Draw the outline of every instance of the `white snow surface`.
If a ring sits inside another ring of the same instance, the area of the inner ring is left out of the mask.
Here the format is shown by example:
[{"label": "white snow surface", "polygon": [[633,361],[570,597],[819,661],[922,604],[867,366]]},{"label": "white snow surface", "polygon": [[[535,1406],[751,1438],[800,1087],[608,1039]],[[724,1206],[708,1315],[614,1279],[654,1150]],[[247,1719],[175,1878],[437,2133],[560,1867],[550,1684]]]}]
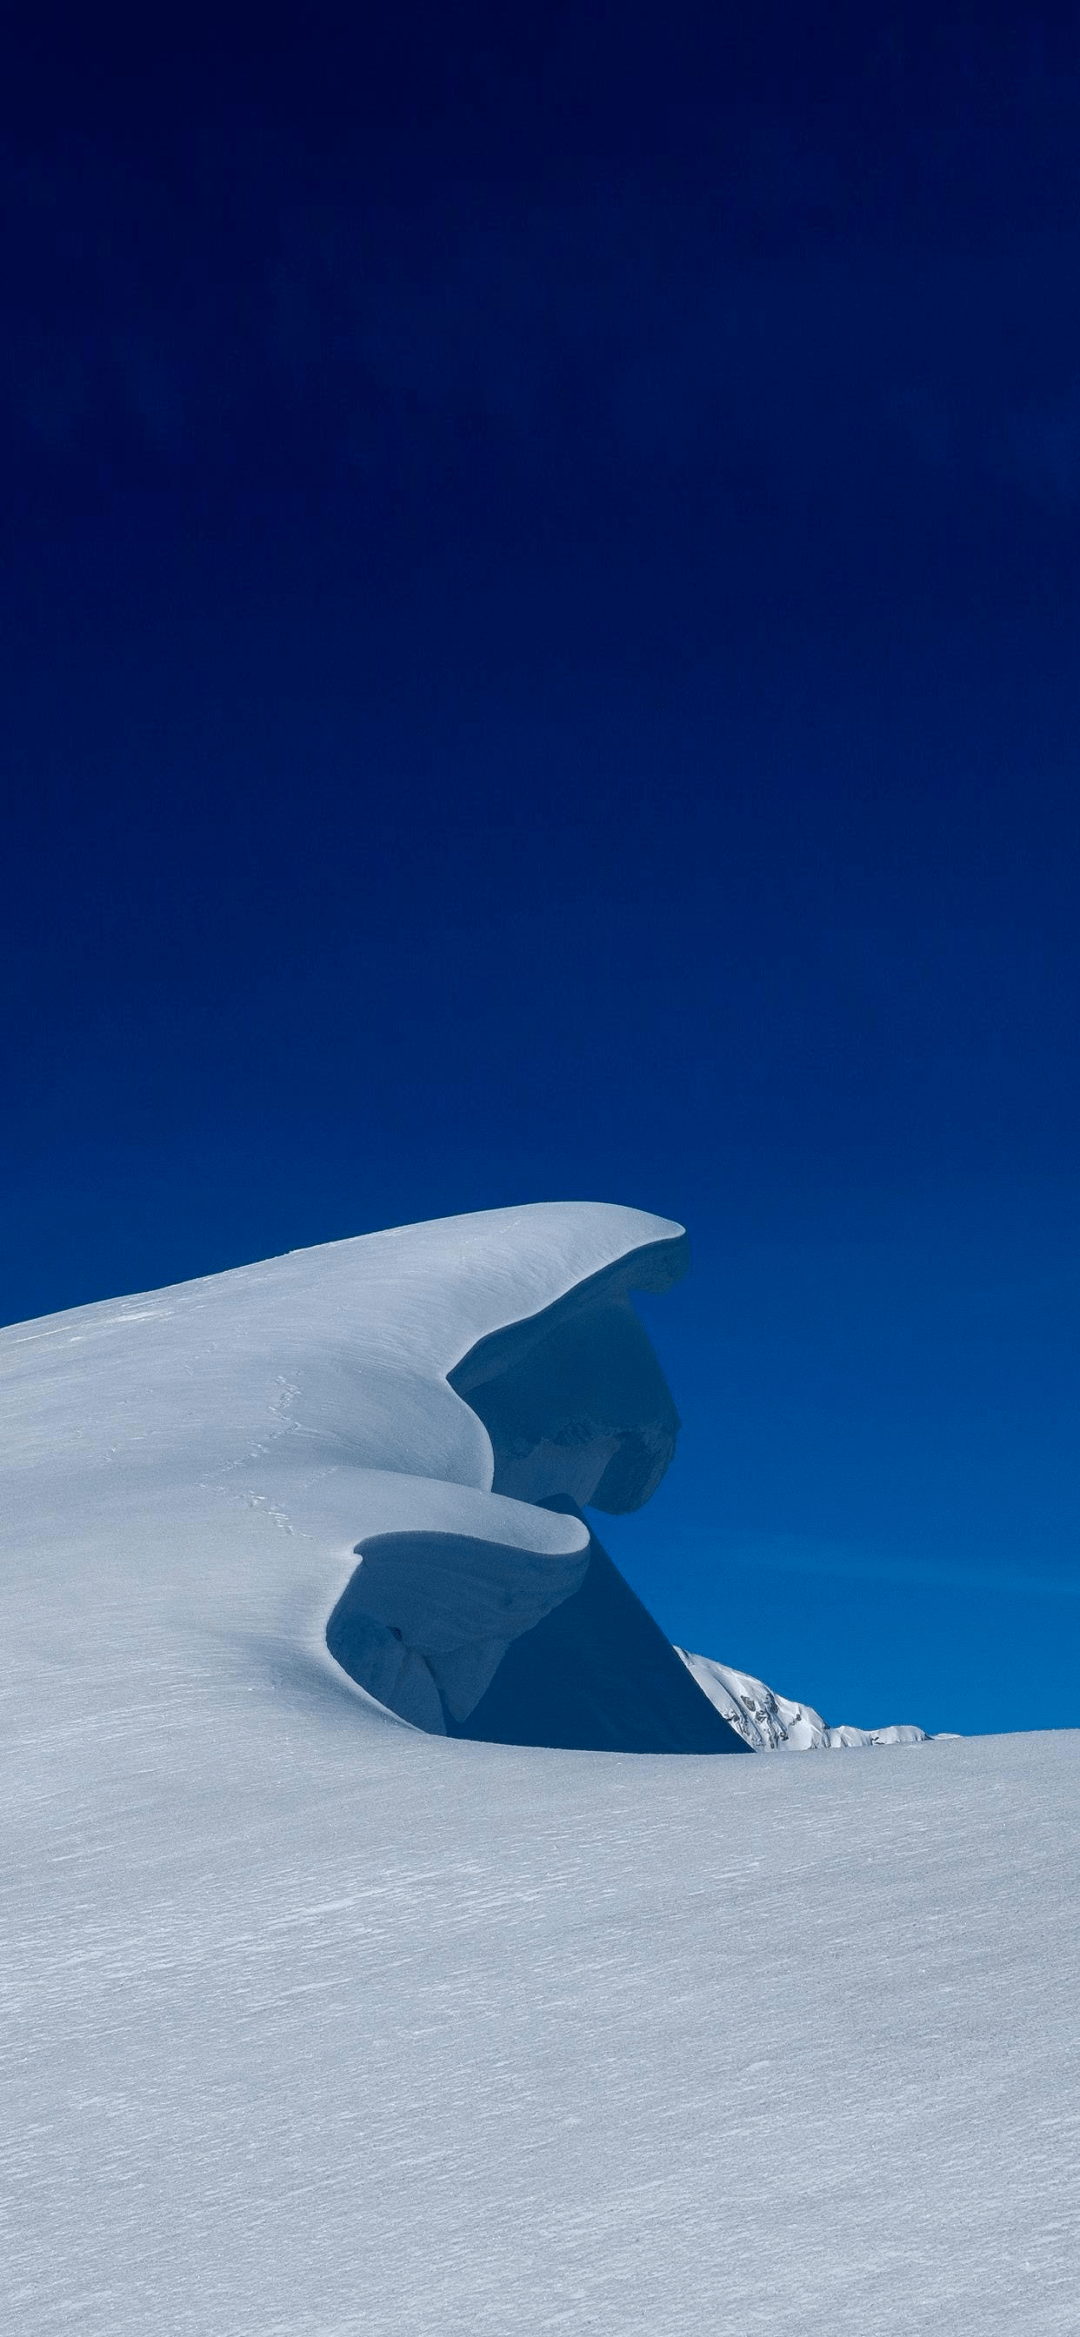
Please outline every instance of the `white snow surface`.
[{"label": "white snow surface", "polygon": [[[480,1418],[447,1378],[465,1359],[490,1374],[504,1356],[527,1383],[529,1343],[567,1311],[585,1330],[599,1318],[621,1422],[543,1414],[536,1432],[573,1467],[575,1490],[588,1495],[637,1428],[650,1435],[669,1397],[625,1287],[664,1287],[683,1269],[683,1229],[637,1211],[591,1204],[548,1204],[440,1221],[316,1248],[134,1299],[93,1306],[0,1333],[0,1384],[4,1391],[5,1522],[13,1538],[7,1600],[24,1682],[72,1662],[95,1677],[95,1650],[129,1663],[139,1642],[267,1666],[272,1648],[342,1692],[345,1680],[325,1648],[325,1622],[368,1545],[383,1591],[392,1572],[407,1607],[405,1642],[373,1624],[375,1694],[418,1725],[440,1727],[433,1681],[459,1711],[478,1696],[508,1643],[576,1589],[588,1564],[588,1530],[580,1520],[492,1490],[500,1459]],[[435,1564],[431,1536],[446,1537],[447,1566]],[[550,1492],[540,1453],[538,1494]]]},{"label": "white snow surface", "polygon": [[[1077,1732],[925,1744],[916,1761],[782,1762],[525,1750],[428,1735],[387,1714],[331,1662],[322,1633],[365,1537],[444,1533],[464,1555],[471,1650],[568,1592],[586,1544],[581,1523],[495,1492],[492,1440],[445,1376],[478,1343],[549,1310],[677,1269],[679,1229],[632,1211],[572,1205],[501,1212],[342,1244],[0,1333],[3,1432],[4,1862],[0,2314],[25,2337],[462,2337],[676,2337],[822,2327],[834,2337],[1062,2337],[1078,2328]],[[584,1424],[574,1465],[609,1467],[617,1435],[604,1417]],[[421,1588],[425,1630],[447,1621],[437,1585]]]},{"label": "white snow surface", "polygon": [[915,1724],[893,1724],[868,1731],[850,1724],[826,1724],[819,1713],[811,1706],[779,1696],[759,1679],[709,1658],[677,1647],[676,1651],[702,1691],[754,1751],[824,1750],[927,1743],[927,1733]]}]

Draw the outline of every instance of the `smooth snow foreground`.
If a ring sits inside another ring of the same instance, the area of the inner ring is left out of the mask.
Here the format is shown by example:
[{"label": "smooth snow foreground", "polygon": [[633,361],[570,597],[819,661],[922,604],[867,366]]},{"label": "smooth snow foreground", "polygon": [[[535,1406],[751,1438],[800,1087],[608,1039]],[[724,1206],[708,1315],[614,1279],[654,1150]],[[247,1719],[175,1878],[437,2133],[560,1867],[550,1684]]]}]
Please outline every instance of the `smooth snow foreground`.
[{"label": "smooth snow foreground", "polygon": [[[1077,1738],[1063,1734],[923,1745],[916,1756],[833,1763],[713,1758],[741,1740],[608,1571],[576,1506],[627,1507],[646,1497],[671,1452],[675,1415],[626,1294],[680,1264],[679,1229],[637,1213],[580,1206],[502,1212],[345,1244],[0,1334],[4,1391],[3,1642],[6,1662],[2,2324],[27,2336],[492,2337],[578,2329],[618,2337],[823,2326],[837,2336],[1070,2332],[1077,2326]],[[604,1741],[686,1743],[704,1725],[701,1755],[531,1749],[527,1735],[552,1721]],[[486,1701],[492,1737],[509,1724],[510,1679],[527,1746],[466,1738]],[[326,1647],[327,1624],[342,1603],[349,1673]],[[548,1679],[556,1631],[572,1683],[564,1705]]]}]

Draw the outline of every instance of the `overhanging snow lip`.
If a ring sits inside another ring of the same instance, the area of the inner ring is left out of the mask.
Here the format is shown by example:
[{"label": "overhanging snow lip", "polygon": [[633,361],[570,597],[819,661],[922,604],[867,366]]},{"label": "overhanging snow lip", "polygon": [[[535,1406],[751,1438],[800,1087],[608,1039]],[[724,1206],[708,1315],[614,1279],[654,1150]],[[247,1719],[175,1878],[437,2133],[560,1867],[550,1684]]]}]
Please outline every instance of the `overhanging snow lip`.
[{"label": "overhanging snow lip", "polygon": [[448,1385],[479,1419],[492,1451],[492,1489],[533,1504],[564,1493],[584,1505],[618,1513],[640,1507],[651,1497],[673,1457],[680,1421],[660,1365],[644,1327],[630,1303],[631,1291],[669,1289],[687,1270],[689,1245],[685,1230],[673,1224],[671,1234],[634,1247],[576,1283],[542,1309],[496,1328],[477,1341],[445,1375]]},{"label": "overhanging snow lip", "polygon": [[550,1326],[594,1305],[598,1297],[627,1297],[633,1291],[662,1293],[684,1278],[689,1264],[689,1238],[685,1229],[673,1222],[672,1234],[634,1247],[577,1282],[544,1307],[527,1316],[512,1317],[474,1342],[444,1374],[453,1390],[467,1402],[469,1393],[507,1368],[498,1351],[502,1346],[512,1347],[515,1363],[543,1338]]}]

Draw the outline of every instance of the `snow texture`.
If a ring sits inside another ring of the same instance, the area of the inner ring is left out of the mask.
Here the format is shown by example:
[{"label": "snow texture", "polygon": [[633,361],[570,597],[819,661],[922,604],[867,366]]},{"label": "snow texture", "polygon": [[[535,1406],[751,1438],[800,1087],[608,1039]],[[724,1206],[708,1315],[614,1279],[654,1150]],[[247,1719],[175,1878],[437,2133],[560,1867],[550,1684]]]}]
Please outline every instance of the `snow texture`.
[{"label": "snow texture", "polygon": [[[668,1278],[682,1256],[678,1229],[629,1211],[570,1205],[458,1220],[340,1245],[0,1333],[3,1397],[4,1893],[0,2317],[20,2337],[371,2337],[677,2337],[822,2326],[834,2337],[1063,2337],[1077,2327],[1077,1735],[924,1744],[915,1761],[780,1762],[561,1750],[462,1739],[452,1707],[491,1696],[515,1653],[588,1590],[598,1554],[578,1514],[537,1502],[641,1499],[674,1433],[633,1331],[615,1398],[537,1412],[521,1383],[491,1428],[450,1381],[472,1351],[544,1314]],[[438,1695],[419,1728],[383,1708],[330,1655],[326,1621],[370,1557],[396,1603],[382,1648],[391,1700]],[[549,1477],[561,1441],[577,1475],[559,1492]]]},{"label": "snow texture", "polygon": [[849,1724],[827,1725],[815,1708],[779,1696],[760,1680],[707,1657],[677,1647],[676,1651],[703,1693],[754,1751],[835,1749],[918,1744],[929,1741],[926,1732],[914,1724],[894,1724],[869,1731]]}]

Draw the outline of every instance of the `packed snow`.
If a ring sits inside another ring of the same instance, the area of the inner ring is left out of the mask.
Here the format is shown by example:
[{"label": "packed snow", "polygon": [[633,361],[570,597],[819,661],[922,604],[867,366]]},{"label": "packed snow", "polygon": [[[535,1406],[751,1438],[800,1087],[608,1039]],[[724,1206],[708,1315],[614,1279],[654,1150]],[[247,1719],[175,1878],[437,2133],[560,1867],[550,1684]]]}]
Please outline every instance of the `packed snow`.
[{"label": "packed snow", "polygon": [[[825,2326],[833,2337],[1063,2337],[1077,2326],[1077,1734],[922,1743],[916,1757],[832,1763],[740,1760],[760,1683],[713,1666],[728,1714],[625,1591],[581,1512],[640,1503],[670,1460],[677,1421],[629,1293],[667,1285],[685,1261],[681,1229],[638,1212],[576,1203],[490,1213],[341,1244],[1,1332],[5,1775],[3,2322],[26,2337],[512,2337],[579,2331],[629,2337]],[[550,1720],[609,1744],[661,1739],[680,1752],[546,1749],[534,1736]],[[574,1689],[562,1704],[547,1680],[556,1648]],[[343,1601],[349,1627],[336,1660],[326,1630]]]}]

